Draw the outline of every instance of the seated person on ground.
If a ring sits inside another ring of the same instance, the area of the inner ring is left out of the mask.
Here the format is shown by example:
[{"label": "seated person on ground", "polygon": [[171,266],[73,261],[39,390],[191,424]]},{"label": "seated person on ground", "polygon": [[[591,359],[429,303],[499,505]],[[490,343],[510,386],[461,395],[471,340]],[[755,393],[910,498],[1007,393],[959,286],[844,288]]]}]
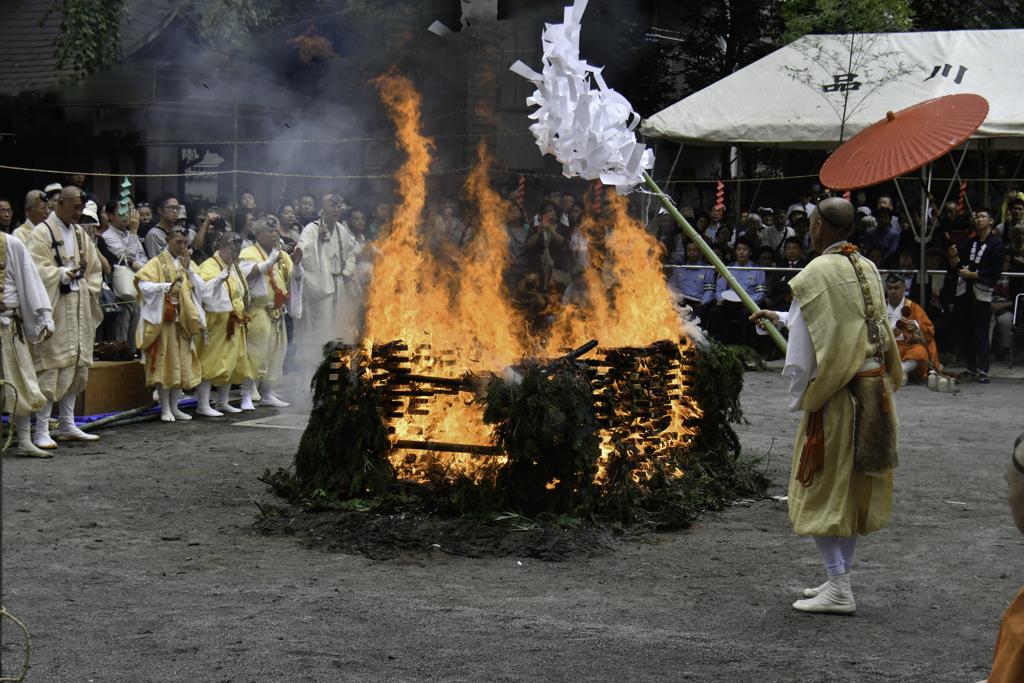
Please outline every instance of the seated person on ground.
[{"label": "seated person on ground", "polygon": [[886,280],[887,307],[890,325],[896,339],[904,374],[916,380],[926,379],[929,368],[941,372],[934,340],[934,327],[925,312],[920,306],[906,298],[906,285],[903,276],[894,273],[889,275]]}]

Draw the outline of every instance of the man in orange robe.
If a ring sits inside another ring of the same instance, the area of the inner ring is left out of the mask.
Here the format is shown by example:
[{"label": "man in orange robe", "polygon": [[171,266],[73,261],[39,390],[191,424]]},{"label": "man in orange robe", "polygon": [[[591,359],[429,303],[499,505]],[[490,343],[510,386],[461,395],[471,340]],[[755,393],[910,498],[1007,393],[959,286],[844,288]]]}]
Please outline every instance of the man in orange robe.
[{"label": "man in orange robe", "polygon": [[[1022,589],[1003,614],[996,642],[993,664],[987,683],[1017,683],[1024,680],[1024,589]],[[1018,530],[1024,533],[1024,433],[1017,437],[1006,477],[1009,487],[1009,500],[1013,521]]]},{"label": "man in orange robe", "polygon": [[926,380],[929,368],[941,373],[934,338],[934,326],[923,309],[919,305],[905,297],[906,285],[904,278],[897,274],[890,274],[886,281],[887,308],[890,326],[893,330],[905,376],[918,380]]}]

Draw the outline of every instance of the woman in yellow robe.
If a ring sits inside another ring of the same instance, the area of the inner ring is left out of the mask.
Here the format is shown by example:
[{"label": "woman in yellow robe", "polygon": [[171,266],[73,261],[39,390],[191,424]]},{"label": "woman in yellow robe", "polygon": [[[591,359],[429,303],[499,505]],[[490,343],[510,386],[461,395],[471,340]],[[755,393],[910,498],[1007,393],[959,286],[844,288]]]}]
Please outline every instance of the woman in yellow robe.
[{"label": "woman in yellow robe", "polygon": [[205,316],[200,301],[204,286],[203,281],[192,271],[187,247],[189,234],[184,228],[174,227],[170,232],[165,250],[136,273],[135,281],[141,312],[141,321],[137,335],[138,348],[143,351],[142,362],[145,368],[147,386],[156,386],[160,397],[162,422],[192,419],[178,408],[181,389],[195,387],[201,380],[201,372],[194,339],[206,326]]}]

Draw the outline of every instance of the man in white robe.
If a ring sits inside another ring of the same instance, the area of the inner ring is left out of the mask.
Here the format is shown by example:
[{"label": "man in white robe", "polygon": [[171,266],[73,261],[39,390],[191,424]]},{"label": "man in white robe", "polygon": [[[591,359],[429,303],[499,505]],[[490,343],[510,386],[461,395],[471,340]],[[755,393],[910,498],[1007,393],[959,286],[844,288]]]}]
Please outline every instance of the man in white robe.
[{"label": "man in white robe", "polygon": [[28,246],[53,309],[54,335],[34,347],[33,352],[39,388],[48,401],[37,414],[34,444],[43,449],[57,448],[49,435],[48,424],[53,402],[59,404],[58,441],[79,440],[90,441],[98,439],[98,435],[88,434],[75,427],[74,410],[76,395],[86,389],[89,368],[93,363],[93,347],[96,328],[103,318],[98,302],[102,281],[102,271],[98,253],[92,238],[78,223],[85,205],[86,194],[76,187],[70,186],[62,189],[53,212],[47,219],[33,229]]},{"label": "man in white robe", "polygon": [[[32,443],[31,416],[46,404],[47,400],[39,389],[30,344],[39,343],[53,335],[54,329],[50,300],[26,246],[19,240],[6,235],[0,235],[0,268],[2,272],[2,303],[0,307],[0,353],[2,357],[3,378],[13,384],[18,394],[9,386],[4,385],[4,407],[13,418],[18,437],[18,456],[48,458],[53,454],[38,448]],[[44,429],[48,428],[48,420],[43,420]]]},{"label": "man in white robe", "polygon": [[353,236],[345,226],[339,222],[344,201],[338,195],[327,195],[322,202],[322,218],[305,226],[299,240],[299,247],[304,255],[303,318],[295,320],[295,341],[318,359],[320,345],[342,333],[339,318],[339,309],[348,306],[351,288],[356,288],[356,245]]}]

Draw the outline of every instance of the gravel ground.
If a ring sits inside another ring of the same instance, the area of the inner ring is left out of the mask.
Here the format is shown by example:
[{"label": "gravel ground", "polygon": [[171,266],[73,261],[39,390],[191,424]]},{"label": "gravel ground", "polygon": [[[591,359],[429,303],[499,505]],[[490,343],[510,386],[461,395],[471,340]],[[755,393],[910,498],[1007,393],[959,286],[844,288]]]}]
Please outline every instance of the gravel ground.
[{"label": "gravel ground", "polygon": [[[105,431],[99,443],[62,447],[52,461],[4,458],[4,605],[32,631],[31,681],[570,681],[975,681],[987,675],[1001,612],[1024,583],[1024,538],[1011,525],[1003,477],[1012,441],[1024,426],[1019,379],[998,379],[948,396],[909,386],[897,395],[901,426],[901,459],[890,526],[860,541],[852,579],[859,610],[854,617],[805,615],[790,608],[802,588],[822,582],[824,570],[811,540],[793,535],[783,501],[748,501],[704,517],[690,530],[637,537],[596,534],[593,553],[561,554],[558,562],[513,554],[474,558],[434,548],[369,557],[342,544],[311,543],[309,534],[268,534],[252,501],[268,498],[258,477],[265,469],[288,465],[300,431],[232,424],[275,415],[267,409],[240,418],[138,424]],[[775,494],[784,496],[797,417],[785,412],[785,383],[776,372],[748,373],[743,402],[749,423],[740,428],[746,456],[765,458]],[[14,670],[22,646],[17,632],[4,624],[5,674]],[[268,424],[302,425],[300,414]],[[311,523],[303,514],[293,524]]]}]

